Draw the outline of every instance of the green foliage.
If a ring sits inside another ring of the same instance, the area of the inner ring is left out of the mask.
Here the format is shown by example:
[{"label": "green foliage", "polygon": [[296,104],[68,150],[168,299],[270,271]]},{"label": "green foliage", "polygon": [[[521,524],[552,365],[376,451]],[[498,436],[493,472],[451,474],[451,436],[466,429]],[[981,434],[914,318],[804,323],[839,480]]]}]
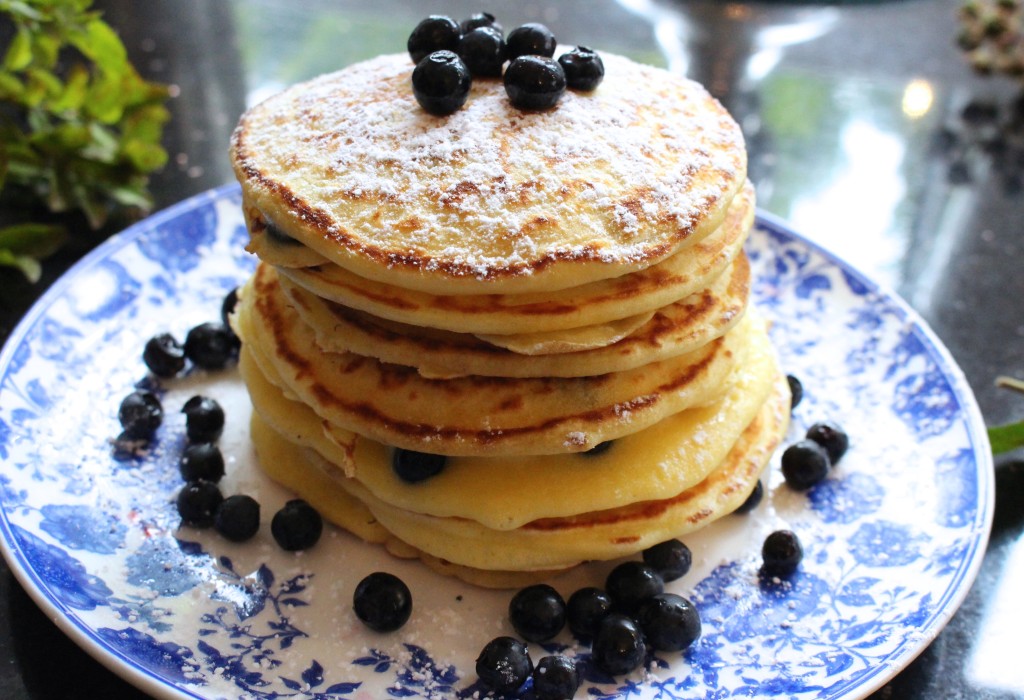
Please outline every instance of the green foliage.
[{"label": "green foliage", "polygon": [[[8,210],[16,199],[31,206],[42,204],[52,213],[81,212],[94,230],[103,226],[113,212],[126,211],[142,214],[152,207],[148,175],[164,165],[168,157],[160,142],[169,115],[165,105],[168,95],[166,87],[143,80],[131,64],[120,38],[91,6],[93,0],[0,0],[0,27],[9,31],[10,43],[0,53],[0,199]],[[32,279],[38,277],[38,258],[53,251],[64,238],[55,226],[20,222],[0,230],[0,264],[19,267]]]},{"label": "green foliage", "polygon": [[[1024,446],[1024,420],[1014,423],[992,427],[987,430],[993,453],[997,455],[1003,454]],[[1024,393],[1024,380],[1008,377],[999,377],[996,382],[997,386],[1012,389]]]},{"label": "green foliage", "polygon": [[993,454],[997,455],[1009,452],[1013,450],[1024,446],[1024,421],[989,428],[988,433],[989,439],[992,446]]}]

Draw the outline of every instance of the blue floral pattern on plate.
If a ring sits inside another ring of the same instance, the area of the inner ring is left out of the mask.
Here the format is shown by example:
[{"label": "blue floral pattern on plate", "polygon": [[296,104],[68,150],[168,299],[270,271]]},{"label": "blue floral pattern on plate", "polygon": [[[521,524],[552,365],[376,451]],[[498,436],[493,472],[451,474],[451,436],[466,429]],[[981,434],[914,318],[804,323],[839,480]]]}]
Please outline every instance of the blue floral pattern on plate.
[{"label": "blue floral pattern on plate", "polygon": [[[265,521],[289,496],[259,473],[246,437],[249,403],[236,372],[195,373],[153,386],[165,403],[165,422],[145,454],[123,455],[112,448],[118,403],[135,385],[151,385],[139,356],[144,339],[167,330],[182,337],[189,327],[218,316],[222,298],[252,271],[237,186],[203,194],[136,225],[90,254],[46,293],[13,334],[0,358],[0,546],[23,585],[68,634],[146,692],[166,698],[467,698],[485,694],[472,670],[476,653],[492,637],[513,632],[504,617],[509,593],[480,590],[440,576],[332,529],[315,549],[296,556],[273,546]],[[754,270],[754,303],[768,316],[784,367],[804,382],[806,399],[794,412],[791,440],[819,418],[836,418],[852,435],[852,448],[825,482],[800,495],[786,488],[773,464],[764,503],[748,516],[731,516],[686,539],[696,557],[692,571],[669,588],[693,599],[702,614],[703,636],[685,654],[652,653],[644,668],[625,677],[607,677],[589,663],[589,650],[564,633],[550,644],[530,648],[535,657],[555,651],[578,655],[585,665],[580,698],[720,698],[724,697],[863,698],[910,661],[943,626],[965,595],[980,564],[992,516],[991,456],[978,410],[962,375],[940,343],[905,304],[763,213],[747,246]],[[176,460],[184,442],[184,419],[175,408],[197,392],[212,395],[228,407],[229,422],[220,444],[229,460],[223,490],[254,494],[262,504],[265,524],[253,542],[237,546],[209,533],[179,528],[173,501],[180,484]],[[363,628],[351,611],[352,590],[365,573],[391,569],[410,583],[416,601],[413,618],[400,633],[379,636]],[[760,541],[780,526],[798,531],[807,553],[801,569],[788,581],[768,580],[758,574]],[[582,585],[600,585],[610,563],[582,567],[551,582],[566,595]]]}]

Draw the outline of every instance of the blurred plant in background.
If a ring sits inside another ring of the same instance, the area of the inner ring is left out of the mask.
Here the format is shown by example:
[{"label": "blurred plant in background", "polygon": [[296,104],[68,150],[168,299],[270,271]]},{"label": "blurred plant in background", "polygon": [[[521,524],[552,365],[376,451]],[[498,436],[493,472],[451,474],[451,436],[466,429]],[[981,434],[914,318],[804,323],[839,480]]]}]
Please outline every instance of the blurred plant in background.
[{"label": "blurred plant in background", "polygon": [[[994,455],[1004,454],[1019,448],[1024,448],[1024,419],[1018,422],[987,428]],[[997,385],[1024,393],[1024,380],[1011,377],[998,377]]]},{"label": "blurred plant in background", "polygon": [[961,7],[960,14],[962,29],[958,39],[959,46],[965,51],[971,64],[979,73],[986,74],[1000,73],[1018,78],[1024,78],[1024,20],[1021,0],[966,0]]},{"label": "blurred plant in background", "polygon": [[0,0],[0,217],[0,265],[19,267],[30,280],[39,279],[39,260],[58,249],[81,221],[92,230],[98,230],[113,217],[136,218],[152,209],[148,175],[163,166],[168,157],[160,142],[169,113],[164,105],[170,94],[165,86],[145,81],[135,70],[119,37],[91,6],[93,0]]}]

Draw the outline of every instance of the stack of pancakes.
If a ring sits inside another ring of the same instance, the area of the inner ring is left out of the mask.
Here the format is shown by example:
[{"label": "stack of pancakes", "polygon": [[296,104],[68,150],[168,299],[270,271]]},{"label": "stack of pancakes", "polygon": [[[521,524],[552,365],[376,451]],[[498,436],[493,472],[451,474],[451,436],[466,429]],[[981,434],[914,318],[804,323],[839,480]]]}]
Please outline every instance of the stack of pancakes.
[{"label": "stack of pancakes", "polygon": [[[684,534],[736,509],[751,492],[787,426],[790,398],[762,320],[747,308],[750,270],[742,248],[755,216],[743,141],[736,123],[697,83],[618,57],[605,55],[606,79],[594,93],[567,93],[553,110],[522,112],[510,106],[500,80],[476,80],[464,108],[447,117],[433,117],[418,107],[409,84],[413,64],[406,55],[380,57],[286,90],[242,115],[231,148],[257,269],[245,286],[233,321],[243,342],[240,366],[253,402],[252,436],[263,470],[318,507],[327,518],[369,541],[482,585],[515,586],[586,561],[617,558]],[[392,468],[397,450],[446,456],[444,469],[426,480],[406,482]]]}]

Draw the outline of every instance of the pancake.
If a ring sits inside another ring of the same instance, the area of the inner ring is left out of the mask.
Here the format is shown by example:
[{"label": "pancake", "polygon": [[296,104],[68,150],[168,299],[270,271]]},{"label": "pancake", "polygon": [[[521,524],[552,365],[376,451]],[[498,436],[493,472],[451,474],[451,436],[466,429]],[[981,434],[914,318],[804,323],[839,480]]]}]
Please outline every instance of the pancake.
[{"label": "pancake", "polygon": [[269,476],[308,502],[329,521],[371,544],[383,545],[391,555],[405,559],[419,558],[426,566],[444,575],[456,577],[471,584],[488,588],[504,588],[513,589],[548,580],[562,573],[565,569],[526,571],[488,570],[462,566],[430,555],[400,540],[384,528],[365,505],[341,486],[337,470],[310,450],[303,450],[280,435],[253,413],[250,429],[260,462]]},{"label": "pancake", "polygon": [[394,507],[380,501],[355,479],[346,478],[314,450],[306,449],[288,441],[254,414],[252,432],[255,447],[272,478],[282,478],[291,489],[318,500],[344,502],[351,506],[340,515],[342,528],[354,517],[364,522],[369,512],[375,521],[374,532],[380,535],[378,526],[417,551],[466,569],[492,571],[499,584],[504,572],[557,571],[588,561],[613,559],[634,554],[662,541],[683,536],[735,510],[750,493],[784,435],[788,422],[790,396],[784,377],[777,377],[770,398],[746,427],[721,462],[703,481],[667,499],[639,502],[611,510],[580,513],[569,517],[538,519],[513,530],[495,530],[462,518],[428,516]]},{"label": "pancake", "polygon": [[510,378],[470,376],[444,380],[425,379],[413,369],[349,353],[325,353],[317,347],[315,334],[289,306],[271,267],[262,264],[240,295],[237,330],[261,365],[271,365],[290,391],[332,424],[396,447],[448,455],[505,455],[546,454],[587,450],[600,443],[635,432],[681,410],[714,402],[729,388],[727,380],[733,367],[744,361],[754,337],[765,333],[763,323],[745,317],[728,333],[689,353],[626,371],[587,377]]},{"label": "pancake", "polygon": [[261,213],[249,203],[248,198],[243,191],[242,205],[243,215],[251,238],[245,250],[278,267],[312,267],[329,264],[328,260],[318,253],[295,239],[289,237],[269,226]]},{"label": "pancake", "polygon": [[706,238],[691,244],[661,263],[634,273],[555,292],[465,295],[431,294],[400,289],[393,285],[363,278],[333,264],[310,268],[282,268],[279,273],[317,296],[382,318],[413,325],[467,333],[508,334],[555,331],[607,322],[660,308],[704,289],[721,274],[740,252],[754,219],[755,212],[753,187],[747,184],[736,198],[720,228]]},{"label": "pancake", "polygon": [[[313,449],[384,503],[409,511],[440,517],[455,517],[472,520],[492,529],[510,530],[542,518],[571,516],[576,513],[612,509],[636,502],[666,499],[699,483],[719,464],[771,394],[779,368],[769,345],[762,341],[751,361],[736,369],[729,394],[711,405],[674,414],[649,427],[617,440],[597,454],[573,453],[526,457],[449,457],[441,474],[413,485],[398,478],[392,470],[393,448],[350,432],[337,431],[301,402],[289,399],[260,369],[249,350],[243,347],[239,363],[257,414],[292,442]],[[523,488],[523,484],[545,484],[543,489]]]},{"label": "pancake", "polygon": [[[294,309],[315,332],[317,345],[327,352],[348,352],[373,357],[385,362],[415,367],[424,377],[445,378],[469,375],[518,377],[553,377],[588,376],[626,370],[695,350],[725,333],[739,321],[748,301],[750,278],[749,262],[742,253],[711,286],[654,313],[648,322],[611,345],[574,351],[568,355],[537,352],[546,348],[544,343],[528,344],[532,335],[483,337],[419,327],[387,321],[319,298],[281,276],[279,281]],[[491,340],[507,343],[512,338],[517,339],[511,352],[505,352]]]},{"label": "pancake", "polygon": [[289,88],[245,112],[231,136],[232,165],[248,201],[276,229],[353,274],[399,287],[437,294],[510,294],[564,289],[645,269],[717,229],[746,176],[746,155],[740,127],[702,86],[681,76],[610,54],[602,54],[607,74],[595,92],[567,91],[554,109],[535,113],[512,107],[500,80],[475,79],[466,104],[446,117],[431,116],[417,105],[410,86],[413,65],[405,53],[375,58]]}]

